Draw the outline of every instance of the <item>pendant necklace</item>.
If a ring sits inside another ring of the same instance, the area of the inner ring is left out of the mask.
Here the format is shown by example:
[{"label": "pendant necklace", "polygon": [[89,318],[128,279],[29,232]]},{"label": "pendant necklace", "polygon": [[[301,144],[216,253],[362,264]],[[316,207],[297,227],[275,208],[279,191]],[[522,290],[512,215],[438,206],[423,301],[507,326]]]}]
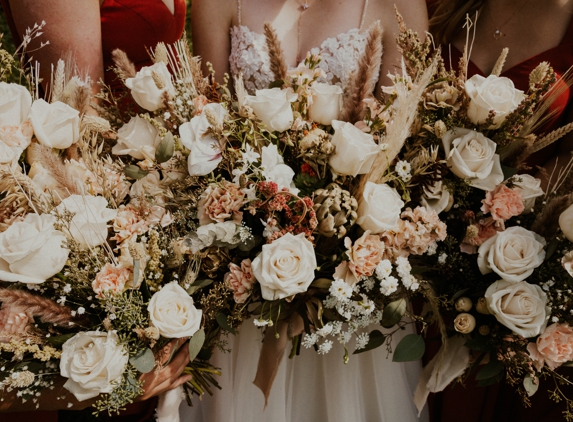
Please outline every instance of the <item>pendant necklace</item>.
[{"label": "pendant necklace", "polygon": [[503,27],[519,14],[529,2],[529,0],[527,0],[522,3],[522,6],[505,21],[500,25],[498,25],[495,21],[495,19],[490,6],[489,8],[489,2],[488,4],[488,8],[490,15],[492,21],[495,27],[495,30],[493,34],[494,39],[498,40],[499,39],[504,36],[506,36],[506,34],[499,29]]}]

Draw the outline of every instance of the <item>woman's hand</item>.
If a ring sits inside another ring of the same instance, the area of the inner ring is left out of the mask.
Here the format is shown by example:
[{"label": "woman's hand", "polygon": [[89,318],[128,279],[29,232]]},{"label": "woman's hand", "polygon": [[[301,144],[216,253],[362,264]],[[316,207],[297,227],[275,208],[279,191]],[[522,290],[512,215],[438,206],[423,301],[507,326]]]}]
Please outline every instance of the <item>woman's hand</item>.
[{"label": "woman's hand", "polygon": [[[158,366],[153,370],[140,376],[140,380],[144,383],[143,387],[146,392],[137,399],[140,401],[156,396],[166,391],[177,388],[192,379],[192,375],[181,375],[189,361],[189,353],[187,343],[187,339],[174,339],[167,344],[160,352]],[[177,350],[171,361],[169,359],[175,351],[173,350]]]}]

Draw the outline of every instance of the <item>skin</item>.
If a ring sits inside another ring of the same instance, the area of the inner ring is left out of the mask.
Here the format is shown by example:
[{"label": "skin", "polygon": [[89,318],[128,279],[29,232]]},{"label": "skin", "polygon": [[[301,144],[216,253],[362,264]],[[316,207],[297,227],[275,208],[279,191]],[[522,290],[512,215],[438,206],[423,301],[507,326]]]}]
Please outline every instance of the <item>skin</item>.
[{"label": "skin", "polygon": [[[146,374],[140,376],[145,392],[135,401],[142,401],[178,387],[191,380],[192,375],[181,375],[190,359],[186,339],[175,339],[166,345],[160,353],[160,364],[157,368]],[[38,403],[34,403],[30,400],[24,403],[16,396],[14,391],[1,393],[4,401],[0,401],[0,412],[12,412],[42,410],[56,410],[60,409],[79,410],[92,406],[99,398],[96,398],[80,402],[63,387],[67,379],[59,377],[56,382],[54,390],[45,390],[39,398]],[[173,348],[180,348],[168,365],[164,366],[171,355]]]},{"label": "skin", "polygon": [[[211,62],[216,72],[216,79],[221,83],[224,73],[229,73],[229,57],[231,49],[229,30],[234,25],[238,25],[237,0],[220,0],[216,2],[208,0],[194,0],[192,4],[192,25],[194,44],[194,53],[203,58],[203,64]],[[320,46],[324,40],[359,26],[363,8],[362,0],[345,1],[341,0],[310,0],[308,9],[303,13],[300,32],[300,51],[302,58],[311,48]],[[408,27],[422,33],[427,29],[427,15],[424,0],[370,0],[363,29],[367,29],[375,20],[380,20],[384,33],[384,44],[383,63],[381,69],[381,84],[391,85],[386,75],[389,71],[393,73],[400,64],[400,57],[394,38],[398,30],[393,8],[395,4],[403,16]],[[263,33],[264,22],[270,22],[275,29],[281,42],[287,63],[292,67],[296,67],[298,28],[301,0],[242,0],[242,24],[259,33]]]}]

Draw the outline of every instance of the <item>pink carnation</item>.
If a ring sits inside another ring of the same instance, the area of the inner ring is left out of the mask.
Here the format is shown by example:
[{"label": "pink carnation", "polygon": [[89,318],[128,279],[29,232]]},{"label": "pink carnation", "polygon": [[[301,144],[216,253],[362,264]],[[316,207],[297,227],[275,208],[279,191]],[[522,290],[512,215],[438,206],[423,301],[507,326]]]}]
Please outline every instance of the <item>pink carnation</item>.
[{"label": "pink carnation", "polygon": [[492,237],[499,231],[503,231],[505,228],[502,221],[498,224],[493,218],[489,217],[479,221],[477,224],[471,225],[468,229],[466,237],[464,238],[460,247],[461,251],[465,253],[472,254],[477,253],[477,247],[484,243],[487,240]]},{"label": "pink carnation", "polygon": [[195,108],[194,113],[195,116],[201,114],[205,105],[207,105],[209,102],[208,98],[203,95],[200,95],[192,99],[194,108]]},{"label": "pink carnation", "polygon": [[228,288],[233,291],[235,303],[244,303],[251,293],[253,284],[255,280],[252,272],[250,259],[246,259],[242,261],[240,266],[233,263],[229,263],[229,272],[224,275],[224,282]]},{"label": "pink carnation", "polygon": [[524,209],[524,204],[521,189],[517,188],[511,189],[500,183],[493,192],[487,192],[486,197],[482,202],[483,204],[481,210],[485,213],[491,213],[492,218],[497,221],[505,221],[514,216],[520,215]]},{"label": "pink carnation", "polygon": [[361,237],[356,240],[353,245],[350,238],[345,238],[345,246],[347,249],[346,253],[349,257],[349,261],[348,268],[356,278],[358,281],[363,276],[371,276],[374,272],[377,266],[383,258],[384,246],[378,235],[370,235],[370,231],[366,231]]},{"label": "pink carnation", "polygon": [[241,208],[246,203],[244,194],[240,189],[240,187],[230,182],[225,181],[219,185],[214,184],[209,186],[203,193],[198,205],[198,211],[199,221],[201,225],[225,221],[231,219],[237,224],[242,221],[242,213]]},{"label": "pink carnation", "polygon": [[129,206],[121,206],[118,211],[114,220],[113,228],[116,234],[112,239],[120,243],[124,240],[130,238],[134,235],[143,234],[149,230],[149,224],[143,219],[142,219],[136,209],[128,205]]},{"label": "pink carnation", "polygon": [[98,298],[103,297],[103,292],[111,291],[115,294],[123,292],[126,282],[131,279],[132,275],[131,270],[120,266],[117,266],[107,263],[99,272],[92,283],[92,288]]},{"label": "pink carnation", "polygon": [[543,334],[541,334],[537,340],[536,347],[527,347],[531,355],[536,363],[536,367],[540,368],[544,361],[550,369],[554,370],[562,364],[569,361],[573,360],[573,328],[566,324],[554,323],[546,328]]}]

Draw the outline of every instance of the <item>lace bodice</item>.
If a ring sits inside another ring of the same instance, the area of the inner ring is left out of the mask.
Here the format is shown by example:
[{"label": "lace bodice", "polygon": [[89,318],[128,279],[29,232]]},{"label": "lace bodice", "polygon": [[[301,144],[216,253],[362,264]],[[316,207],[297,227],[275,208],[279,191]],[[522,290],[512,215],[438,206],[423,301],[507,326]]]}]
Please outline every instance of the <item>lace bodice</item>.
[{"label": "lace bodice", "polygon": [[[273,80],[273,76],[270,67],[270,61],[264,35],[251,31],[247,26],[240,25],[231,27],[231,47],[230,64],[231,72],[235,75],[242,73],[247,91],[253,94],[256,89],[266,89]],[[314,54],[320,54],[322,58],[319,66],[327,76],[319,82],[341,85],[344,89],[350,75],[357,67],[358,62],[365,49],[367,38],[367,32],[355,28],[349,31],[327,39],[318,47],[313,48],[309,53]]]}]

